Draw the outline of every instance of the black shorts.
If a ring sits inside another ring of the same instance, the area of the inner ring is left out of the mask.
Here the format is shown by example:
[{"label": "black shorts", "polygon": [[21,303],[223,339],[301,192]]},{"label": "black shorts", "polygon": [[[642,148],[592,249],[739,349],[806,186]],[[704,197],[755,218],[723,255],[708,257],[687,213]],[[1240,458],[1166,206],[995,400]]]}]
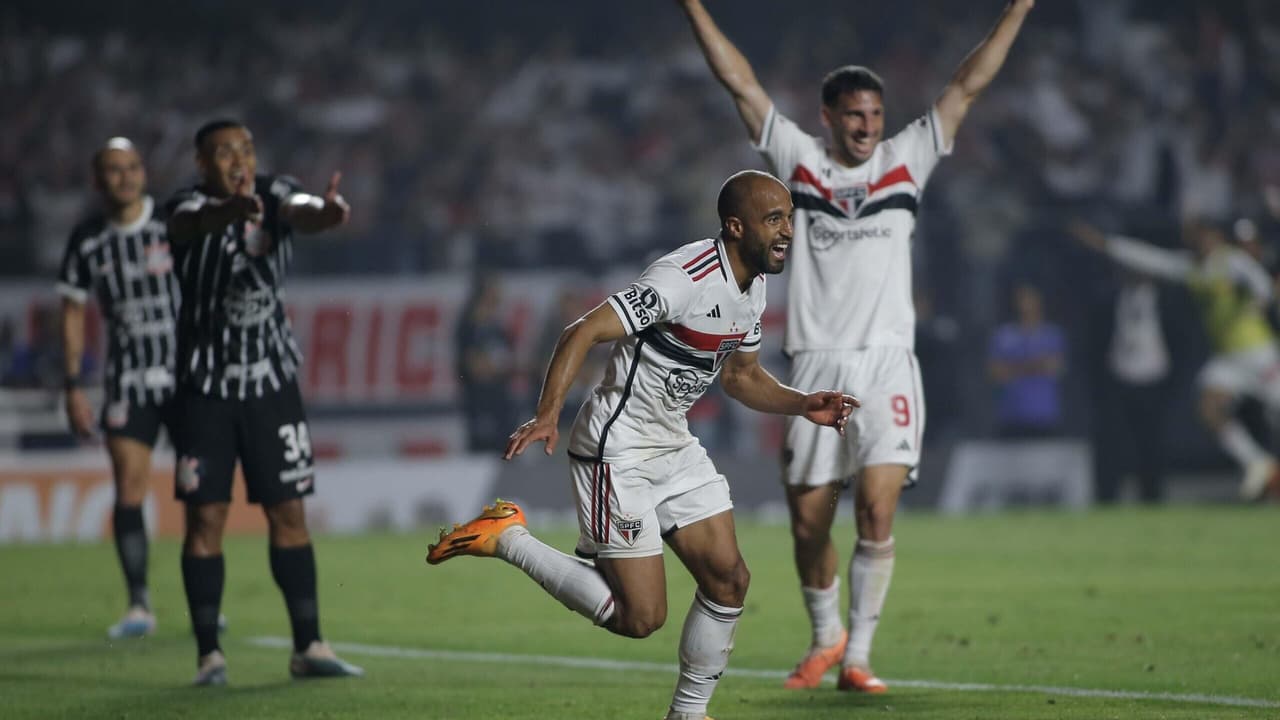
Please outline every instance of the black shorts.
[{"label": "black shorts", "polygon": [[126,399],[105,403],[100,418],[100,426],[107,438],[122,437],[133,439],[153,448],[156,444],[160,428],[164,427],[171,443],[175,443],[175,401],[171,398],[161,404],[136,404]]},{"label": "black shorts", "polygon": [[314,490],[314,465],[309,431],[298,386],[291,381],[275,393],[240,400],[207,396],[189,389],[180,390],[177,403],[178,431],[175,497],[187,503],[200,504],[230,501],[235,466],[238,459],[242,468],[249,502],[268,506],[312,494]]}]

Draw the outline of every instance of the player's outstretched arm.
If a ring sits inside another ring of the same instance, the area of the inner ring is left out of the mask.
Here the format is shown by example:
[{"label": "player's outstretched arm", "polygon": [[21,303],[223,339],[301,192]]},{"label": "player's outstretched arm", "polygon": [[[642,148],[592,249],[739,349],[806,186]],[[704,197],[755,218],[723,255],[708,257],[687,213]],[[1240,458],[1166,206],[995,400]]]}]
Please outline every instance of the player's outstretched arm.
[{"label": "player's outstretched arm", "polygon": [[209,198],[198,201],[181,202],[174,210],[167,223],[169,241],[177,243],[188,243],[212,233],[220,233],[229,224],[251,220],[260,221],[264,213],[262,199],[254,193],[252,178],[246,176],[234,193],[224,198]]},{"label": "player's outstretched arm", "polygon": [[64,367],[66,382],[65,408],[71,429],[81,439],[91,438],[94,433],[92,408],[86,395],[79,385],[82,358],[85,338],[84,305],[69,298],[64,298],[62,302],[61,324],[64,352]]},{"label": "player's outstretched arm", "polygon": [[282,217],[301,233],[317,233],[346,223],[350,215],[350,206],[337,190],[341,179],[341,172],[334,171],[323,196],[317,196],[304,193],[296,193],[290,196],[281,209]]},{"label": "player's outstretched arm", "polygon": [[677,0],[687,17],[709,66],[717,79],[731,94],[752,142],[758,144],[772,102],[758,81],[749,63],[740,51],[720,30],[700,0]]},{"label": "player's outstretched arm", "polygon": [[561,334],[551,358],[540,395],[535,416],[518,427],[510,436],[503,457],[508,460],[523,453],[529,446],[538,441],[545,441],[545,454],[552,454],[558,439],[558,419],[567,394],[583,364],[588,351],[597,344],[618,340],[628,335],[621,320],[606,300],[586,315],[567,326]]},{"label": "player's outstretched arm", "polygon": [[1106,234],[1096,227],[1084,221],[1076,219],[1067,226],[1068,233],[1084,246],[1105,254],[1119,264],[1131,270],[1156,278],[1175,282],[1186,281],[1194,270],[1194,260],[1185,252],[1165,249],[1131,238]]},{"label": "player's outstretched arm", "polygon": [[725,362],[721,372],[721,385],[729,396],[754,410],[776,414],[802,416],[817,424],[835,427],[843,436],[848,418],[853,409],[860,406],[860,402],[852,396],[832,391],[806,393],[782,384],[758,362],[758,352],[734,352]]},{"label": "player's outstretched arm", "polygon": [[1034,5],[1035,0],[1009,0],[997,23],[987,36],[963,61],[937,100],[935,107],[941,123],[941,129],[945,145],[950,146],[971,104],[990,83],[1001,68],[1027,14]]}]

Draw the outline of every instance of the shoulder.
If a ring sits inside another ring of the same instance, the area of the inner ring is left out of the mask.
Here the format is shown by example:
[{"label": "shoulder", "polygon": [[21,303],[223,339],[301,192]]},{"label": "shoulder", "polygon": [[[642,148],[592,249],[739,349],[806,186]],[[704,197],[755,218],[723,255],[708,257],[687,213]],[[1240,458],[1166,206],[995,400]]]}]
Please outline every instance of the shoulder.
[{"label": "shoulder", "polygon": [[209,198],[198,186],[192,185],[179,189],[169,196],[160,208],[159,215],[167,219],[179,211],[196,209]]},{"label": "shoulder", "polygon": [[270,195],[282,200],[301,191],[302,185],[295,177],[288,175],[278,175],[260,174],[255,179],[255,189],[258,194],[263,196]]},{"label": "shoulder", "polygon": [[105,215],[100,212],[96,211],[81,218],[74,226],[70,234],[70,241],[73,245],[77,245],[102,233],[107,228],[107,221]]}]

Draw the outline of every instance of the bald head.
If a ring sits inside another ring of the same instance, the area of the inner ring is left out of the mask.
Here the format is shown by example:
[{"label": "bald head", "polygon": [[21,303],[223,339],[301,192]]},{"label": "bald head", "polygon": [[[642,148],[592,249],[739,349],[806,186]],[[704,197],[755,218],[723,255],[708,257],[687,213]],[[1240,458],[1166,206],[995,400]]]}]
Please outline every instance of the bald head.
[{"label": "bald head", "polygon": [[729,177],[722,186],[718,196],[717,207],[718,214],[723,227],[728,218],[735,217],[742,218],[753,213],[756,203],[760,203],[760,207],[769,205],[776,197],[776,193],[780,192],[789,196],[789,191],[783,183],[771,174],[755,170],[743,170]]},{"label": "bald head", "polygon": [[95,173],[100,173],[102,170],[102,164],[104,159],[109,153],[116,152],[123,152],[127,153],[138,154],[136,148],[130,139],[120,136],[109,138],[95,153],[92,158],[92,166]]}]

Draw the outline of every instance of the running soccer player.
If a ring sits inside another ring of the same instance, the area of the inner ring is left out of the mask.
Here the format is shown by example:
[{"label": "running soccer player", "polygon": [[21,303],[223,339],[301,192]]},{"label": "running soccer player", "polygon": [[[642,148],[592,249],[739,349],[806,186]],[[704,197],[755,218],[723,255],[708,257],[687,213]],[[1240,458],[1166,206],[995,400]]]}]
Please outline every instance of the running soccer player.
[{"label": "running soccer player", "polygon": [[541,543],[527,531],[521,509],[501,500],[466,525],[456,526],[429,547],[427,562],[436,564],[458,555],[494,556],[520,568],[566,606],[618,635],[643,639],[663,625],[668,611],[661,541],[667,541],[698,584],[681,636],[679,677],[667,720],[703,719],[714,688],[727,665],[750,576],[737,545],[728,484],[688,428],[686,412],[718,376],[726,393],[754,410],[797,416],[842,431],[857,400],[837,392],[804,393],[781,384],[758,363],[766,274],[781,273],[792,236],[792,203],[785,184],[760,171],[745,171],[728,178],[719,193],[720,236],[685,245],[655,262],[634,282],[564,329],[552,356],[535,416],[512,433],[504,457],[509,460],[540,440],[550,456],[558,441],[557,421],[567,393],[589,349],[598,343],[614,342],[606,376],[584,403],[573,426],[568,448],[580,530],[577,553],[595,564],[583,562]]},{"label": "running soccer player", "polygon": [[1214,433],[1223,449],[1239,464],[1243,473],[1239,494],[1246,500],[1259,500],[1269,490],[1280,489],[1280,464],[1272,453],[1260,445],[1234,414],[1234,405],[1244,397],[1255,397],[1273,413],[1280,412],[1280,350],[1265,312],[1274,298],[1272,282],[1266,270],[1244,250],[1231,244],[1220,229],[1196,221],[1185,224],[1183,236],[1191,251],[1168,250],[1121,235],[1108,236],[1092,225],[1078,221],[1072,224],[1068,230],[1085,245],[1103,253],[1124,266],[1153,277],[1185,284],[1200,309],[1213,354],[1199,373],[1200,396],[1199,409],[1203,423]]},{"label": "running soccer player", "polygon": [[153,448],[163,425],[173,441],[172,406],[176,349],[174,335],[179,299],[165,227],[150,196],[146,194],[146,173],[141,156],[131,141],[119,136],[108,140],[92,157],[93,179],[102,207],[78,224],[71,234],[61,266],[56,287],[63,299],[61,317],[65,365],[65,408],[73,432],[86,441],[95,435],[94,412],[81,384],[81,367],[85,345],[85,306],[92,292],[107,323],[107,353],[104,369],[104,404],[98,426],[104,431],[116,498],[112,514],[113,537],[128,593],[128,608],[122,619],[107,630],[110,638],[139,637],[153,633],[157,621],[150,607],[147,578],[149,547],[142,506],[146,496]]},{"label": "running soccer player", "polygon": [[170,201],[169,232],[184,300],[178,322],[178,454],[175,493],[186,505],[182,574],[197,645],[197,685],[221,685],[227,682],[226,661],[217,640],[217,623],[225,575],[222,541],[237,459],[242,467],[249,501],[263,506],[269,528],[269,558],[272,574],[285,599],[292,629],[294,650],[288,669],[295,678],[361,675],[363,670],[338,659],[320,636],[315,561],[301,498],[314,492],[313,452],[297,379],[301,359],[281,299],[283,282],[293,254],[293,231],[313,234],[345,223],[350,209],[337,190],[340,175],[335,172],[323,197],[305,194],[291,177],[258,174],[252,134],[241,122],[219,119],[201,127],[194,138],[201,184],[178,192]]},{"label": "running soccer player", "polygon": [[[990,34],[963,61],[928,113],[884,141],[883,82],[868,68],[847,65],[828,73],[822,84],[820,111],[830,141],[807,134],[777,110],[743,55],[720,30],[700,0],[679,0],[713,74],[731,94],[751,141],[777,175],[789,182],[797,212],[784,348],[791,359],[790,384],[856,390],[864,403],[847,438],[817,432],[791,419],[787,424],[783,476],[792,525],[795,563],[813,631],[809,651],[784,683],[787,688],[816,688],[826,670],[841,662],[839,689],[882,693],[887,687],[872,673],[869,653],[894,568],[893,520],[902,487],[915,482],[925,412],[914,342],[910,244],[921,190],[938,160],[950,152],[953,139],[971,104],[996,76],[1034,0],[1010,0]],[[838,613],[837,557],[830,533],[840,487],[855,478],[855,512],[858,540],[850,565],[849,631],[845,631]]]}]

